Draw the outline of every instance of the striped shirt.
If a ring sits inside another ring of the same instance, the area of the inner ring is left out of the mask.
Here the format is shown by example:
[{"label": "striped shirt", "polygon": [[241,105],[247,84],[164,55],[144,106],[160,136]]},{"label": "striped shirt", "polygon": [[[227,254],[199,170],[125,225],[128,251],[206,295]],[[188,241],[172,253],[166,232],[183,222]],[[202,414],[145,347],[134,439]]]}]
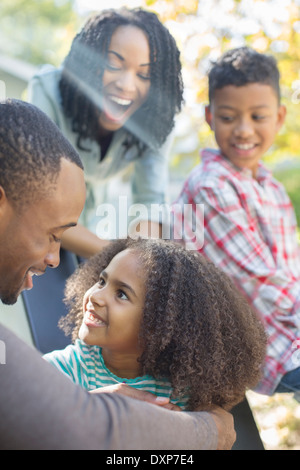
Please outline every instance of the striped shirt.
[{"label": "striped shirt", "polygon": [[[260,162],[256,180],[248,169],[238,169],[218,151],[206,149],[202,154],[202,161],[192,172],[185,183],[179,198],[173,205],[174,219],[174,238],[180,238],[182,230],[185,243],[189,243],[189,248],[198,250],[232,277],[237,286],[259,314],[265,326],[268,337],[267,351],[262,380],[256,390],[261,393],[271,395],[275,390],[283,375],[299,366],[299,361],[295,360],[297,349],[300,345],[300,253],[297,239],[296,218],[291,202],[283,186],[273,178],[271,172]],[[190,204],[194,213],[197,209],[202,215],[204,224],[201,225],[202,236],[194,237],[195,231],[190,220],[182,221],[184,204]]]},{"label": "striped shirt", "polygon": [[88,345],[78,339],[74,345],[69,345],[63,350],[57,350],[44,355],[43,358],[53,365],[75,383],[90,391],[102,387],[119,383],[125,383],[137,389],[150,392],[158,396],[168,397],[172,403],[178,405],[183,409],[187,409],[187,405],[188,397],[181,397],[180,399],[170,398],[172,391],[171,383],[166,379],[157,380],[148,375],[143,376],[132,379],[121,378],[112,373],[105,365],[100,347]]}]

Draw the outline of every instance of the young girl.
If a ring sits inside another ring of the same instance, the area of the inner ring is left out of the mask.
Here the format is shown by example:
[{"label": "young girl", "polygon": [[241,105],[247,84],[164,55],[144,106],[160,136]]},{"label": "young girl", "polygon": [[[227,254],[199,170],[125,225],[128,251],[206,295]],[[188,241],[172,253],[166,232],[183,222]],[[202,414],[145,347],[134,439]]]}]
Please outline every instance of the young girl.
[{"label": "young girl", "polygon": [[67,333],[72,329],[74,343],[62,351],[55,351],[44,356],[46,360],[50,362],[77,383],[90,390],[120,382],[170,398],[171,402],[187,410],[208,409],[215,404],[229,409],[243,399],[246,389],[255,386],[259,379],[261,367],[265,352],[265,334],[261,324],[225,274],[213,264],[197,253],[188,251],[177,244],[161,240],[127,240],[114,241],[99,254],[80,266],[67,283],[66,300],[71,310],[61,324]]},{"label": "young girl", "polygon": [[[69,53],[60,68],[45,66],[32,80],[29,87],[29,100],[53,119],[78,152],[84,164],[87,190],[86,204],[80,220],[81,225],[71,230],[62,240],[65,248],[87,257],[100,251],[106,241],[95,236],[99,219],[95,211],[100,204],[113,202],[104,189],[107,182],[116,175],[121,175],[132,168],[132,202],[146,205],[150,212],[151,205],[164,203],[168,177],[168,154],[171,142],[171,132],[174,126],[176,114],[181,110],[183,95],[180,55],[174,39],[155,14],[144,9],[105,10],[91,17],[74,39]],[[152,223],[158,226],[159,220],[152,219]],[[148,226],[148,221],[144,221],[144,227]],[[118,196],[114,191],[114,199]]]}]

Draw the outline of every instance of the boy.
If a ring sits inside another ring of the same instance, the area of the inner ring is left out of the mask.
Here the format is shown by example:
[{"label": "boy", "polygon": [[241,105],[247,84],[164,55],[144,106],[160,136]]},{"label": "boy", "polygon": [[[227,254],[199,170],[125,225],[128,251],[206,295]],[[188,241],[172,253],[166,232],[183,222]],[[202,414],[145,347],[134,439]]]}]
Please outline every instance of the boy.
[{"label": "boy", "polygon": [[[214,132],[219,150],[203,150],[202,161],[191,173],[174,207],[174,237],[180,238],[183,209],[184,204],[192,204],[194,212],[198,204],[204,206],[204,246],[196,241],[202,238],[197,236],[194,243],[188,239],[187,232],[183,237],[190,247],[201,252],[229,274],[262,319],[268,335],[268,345],[262,379],[257,389],[260,393],[271,395],[276,392],[297,392],[300,397],[300,362],[299,358],[300,332],[300,256],[296,233],[296,219],[291,203],[285,191],[261,162],[261,158],[271,145],[285,118],[286,110],[280,102],[279,73],[274,59],[245,47],[227,51],[209,72],[209,104],[206,108],[206,121]],[[189,229],[189,220],[184,220],[184,227]]]}]

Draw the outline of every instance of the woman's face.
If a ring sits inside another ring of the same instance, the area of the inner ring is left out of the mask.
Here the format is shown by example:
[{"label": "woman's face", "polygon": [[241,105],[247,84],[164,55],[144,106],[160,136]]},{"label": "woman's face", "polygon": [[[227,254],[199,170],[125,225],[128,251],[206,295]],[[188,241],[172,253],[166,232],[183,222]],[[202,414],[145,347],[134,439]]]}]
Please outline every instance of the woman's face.
[{"label": "woman's face", "polygon": [[150,87],[150,49],[148,39],[144,32],[139,28],[135,26],[119,26],[113,34],[108,49],[107,60],[102,81],[102,107],[99,119],[99,123],[101,130],[112,132],[121,128],[125,123],[141,106],[147,99]]}]

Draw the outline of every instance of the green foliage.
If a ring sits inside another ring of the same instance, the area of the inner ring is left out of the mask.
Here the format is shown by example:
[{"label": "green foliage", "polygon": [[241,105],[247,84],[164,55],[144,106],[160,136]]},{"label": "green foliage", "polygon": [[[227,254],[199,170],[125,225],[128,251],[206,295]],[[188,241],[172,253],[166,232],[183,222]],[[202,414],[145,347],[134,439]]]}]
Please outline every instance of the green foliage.
[{"label": "green foliage", "polygon": [[55,65],[59,65],[69,48],[71,41],[78,26],[79,20],[73,9],[74,0],[1,0],[0,9],[0,52],[9,55],[16,57],[33,64],[51,63]]},{"label": "green foliage", "polygon": [[273,172],[275,178],[279,181],[284,185],[286,190],[290,197],[295,210],[298,226],[300,225],[300,159],[298,159],[286,164],[285,168],[279,168]]}]

